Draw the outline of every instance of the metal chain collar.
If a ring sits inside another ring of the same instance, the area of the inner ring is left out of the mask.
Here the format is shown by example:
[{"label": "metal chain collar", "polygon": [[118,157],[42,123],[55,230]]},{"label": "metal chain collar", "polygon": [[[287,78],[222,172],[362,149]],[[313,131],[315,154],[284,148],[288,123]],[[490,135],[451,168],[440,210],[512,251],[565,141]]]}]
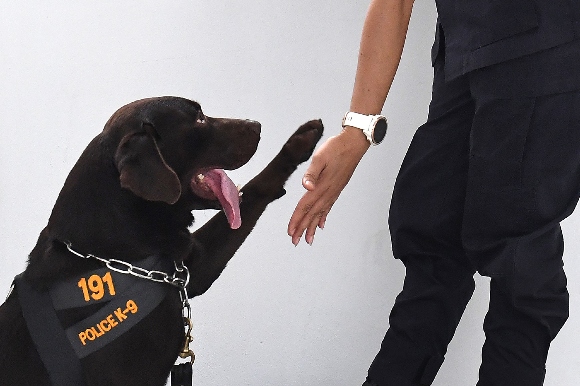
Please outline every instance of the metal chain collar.
[{"label": "metal chain collar", "polygon": [[90,254],[84,255],[72,249],[72,243],[68,242],[64,243],[69,252],[84,259],[88,259],[92,258],[104,264],[108,268],[116,272],[133,276],[143,279],[155,282],[168,284],[178,288],[183,308],[183,317],[191,318],[191,310],[188,299],[187,286],[190,279],[190,274],[188,269],[181,261],[179,264],[174,261],[175,273],[172,275],[162,271],[152,270],[147,270],[124,261],[116,259],[107,259]]}]

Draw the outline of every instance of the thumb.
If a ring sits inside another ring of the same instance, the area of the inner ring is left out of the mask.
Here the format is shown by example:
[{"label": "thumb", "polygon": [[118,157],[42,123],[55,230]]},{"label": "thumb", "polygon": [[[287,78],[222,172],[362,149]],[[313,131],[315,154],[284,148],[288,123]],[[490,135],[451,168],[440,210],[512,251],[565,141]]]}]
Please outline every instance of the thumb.
[{"label": "thumb", "polygon": [[315,189],[316,182],[318,181],[321,174],[324,168],[324,164],[317,162],[315,157],[306,171],[303,177],[302,182],[303,187],[308,190],[311,191]]}]

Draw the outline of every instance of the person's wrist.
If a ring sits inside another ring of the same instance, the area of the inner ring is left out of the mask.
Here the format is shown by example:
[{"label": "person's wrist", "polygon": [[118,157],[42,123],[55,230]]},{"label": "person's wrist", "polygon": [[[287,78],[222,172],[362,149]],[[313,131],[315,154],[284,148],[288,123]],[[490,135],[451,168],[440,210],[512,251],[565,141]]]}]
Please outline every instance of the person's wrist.
[{"label": "person's wrist", "polygon": [[363,154],[370,148],[370,144],[366,136],[360,129],[350,126],[344,126],[341,135],[345,140],[348,143],[359,153]]}]

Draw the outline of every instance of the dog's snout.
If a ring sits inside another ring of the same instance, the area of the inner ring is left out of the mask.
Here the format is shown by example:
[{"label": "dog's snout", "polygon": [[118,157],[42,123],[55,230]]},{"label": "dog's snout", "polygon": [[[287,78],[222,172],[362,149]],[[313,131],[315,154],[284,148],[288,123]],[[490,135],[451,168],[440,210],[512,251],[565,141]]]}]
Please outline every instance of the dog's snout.
[{"label": "dog's snout", "polygon": [[218,129],[233,130],[249,130],[258,135],[261,133],[261,126],[260,122],[254,120],[246,119],[219,118],[218,118],[205,117],[212,123],[214,128]]},{"label": "dog's snout", "polygon": [[259,135],[261,132],[261,125],[258,121],[252,120],[246,120],[246,121],[249,125],[249,129],[253,131],[254,133]]}]

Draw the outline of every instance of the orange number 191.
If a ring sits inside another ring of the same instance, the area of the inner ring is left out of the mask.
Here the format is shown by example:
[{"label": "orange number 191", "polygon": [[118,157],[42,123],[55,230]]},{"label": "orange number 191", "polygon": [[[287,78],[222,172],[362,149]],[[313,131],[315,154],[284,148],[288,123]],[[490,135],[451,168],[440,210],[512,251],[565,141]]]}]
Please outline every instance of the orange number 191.
[{"label": "orange number 191", "polygon": [[105,284],[107,284],[107,288],[111,296],[116,295],[111,273],[107,272],[102,278],[97,275],[91,275],[88,279],[82,278],[79,280],[78,285],[83,291],[84,300],[88,303],[91,299],[98,300],[102,299],[105,294]]}]

